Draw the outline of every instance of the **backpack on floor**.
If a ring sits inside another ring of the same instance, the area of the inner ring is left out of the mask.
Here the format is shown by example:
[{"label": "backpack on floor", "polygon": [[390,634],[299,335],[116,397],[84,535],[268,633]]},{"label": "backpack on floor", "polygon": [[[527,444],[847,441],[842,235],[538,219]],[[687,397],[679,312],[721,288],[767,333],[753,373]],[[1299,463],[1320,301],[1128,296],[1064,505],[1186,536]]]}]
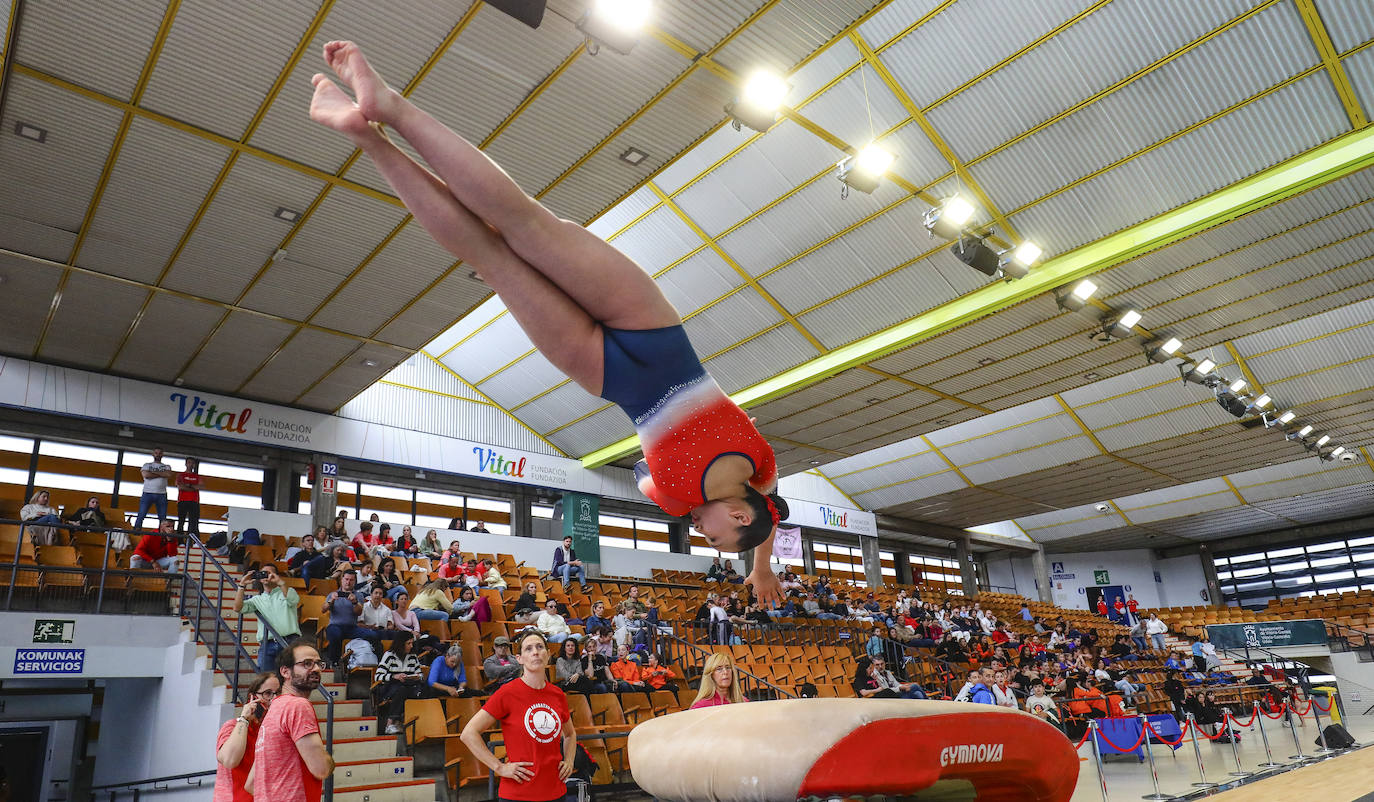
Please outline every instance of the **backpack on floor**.
[{"label": "backpack on floor", "polygon": [[[1325,738],[1326,746],[1331,749],[1346,749],[1356,744],[1356,742],[1347,730],[1340,724],[1333,723],[1327,726],[1323,732]],[[1314,742],[1319,748],[1322,744],[1322,740],[1320,737]]]}]

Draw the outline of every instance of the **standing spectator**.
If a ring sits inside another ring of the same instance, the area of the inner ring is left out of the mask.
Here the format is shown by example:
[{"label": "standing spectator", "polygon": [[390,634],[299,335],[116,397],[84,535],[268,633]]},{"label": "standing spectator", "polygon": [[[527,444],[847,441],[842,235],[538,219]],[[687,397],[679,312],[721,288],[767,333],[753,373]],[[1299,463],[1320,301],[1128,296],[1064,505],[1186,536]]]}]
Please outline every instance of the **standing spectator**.
[{"label": "standing spectator", "polygon": [[494,654],[483,661],[483,673],[489,684],[483,689],[489,693],[504,684],[520,676],[522,670],[520,664],[510,653],[510,640],[505,636],[497,636],[493,642]]},{"label": "standing spectator", "polygon": [[[281,645],[268,631],[268,627],[287,642],[299,637],[299,598],[295,589],[284,585],[274,564],[265,564],[258,571],[246,573],[236,588],[233,606],[240,614],[251,613],[257,616],[258,667],[261,672],[275,669],[277,656],[281,650]],[[261,581],[262,592],[244,600],[244,592],[253,581]]]},{"label": "standing spectator", "polygon": [[731,656],[722,652],[715,652],[708,657],[703,667],[698,696],[692,704],[690,709],[745,702],[736,674],[735,666]]},{"label": "standing spectator", "polygon": [[20,519],[24,521],[31,540],[35,545],[56,545],[56,529],[63,524],[57,510],[50,506],[50,493],[46,490],[39,490],[32,495],[28,504],[21,508]]},{"label": "standing spectator", "polygon": [[1167,625],[1160,619],[1156,613],[1151,613],[1149,618],[1146,622],[1146,633],[1149,637],[1152,643],[1154,649],[1161,652],[1166,650],[1165,635],[1168,631]]},{"label": "standing spectator", "polygon": [[586,580],[582,561],[578,560],[572,544],[574,540],[569,536],[565,536],[562,541],[562,545],[554,549],[552,573],[561,580],[564,589],[566,590],[573,578],[577,578],[584,593],[591,588]]},{"label": "standing spectator", "polygon": [[409,607],[420,620],[448,620],[453,608],[452,602],[448,595],[448,582],[443,579],[437,579],[424,586],[410,603]]},{"label": "standing spectator", "polygon": [[1190,648],[1193,659],[1194,670],[1200,673],[1206,673],[1208,664],[1208,660],[1203,647],[1203,641],[1200,639],[1193,641]]},{"label": "standing spectator", "polygon": [[428,686],[422,682],[424,669],[412,648],[413,640],[410,632],[402,631],[397,633],[374,672],[373,697],[378,709],[384,709],[388,718],[385,734],[390,735],[399,734],[405,699],[427,697]]},{"label": "standing spectator", "polygon": [[179,535],[184,532],[198,536],[200,520],[200,491],[202,480],[200,475],[198,458],[186,457],[184,471],[175,474],[175,482],[178,490],[176,531]]},{"label": "standing spectator", "polygon": [[[565,694],[547,681],[548,648],[538,633],[526,632],[520,635],[517,644],[522,672],[519,678],[500,687],[464,727],[460,738],[480,763],[502,778],[497,795],[500,800],[561,800],[568,794],[564,782],[573,770],[577,750],[576,737]],[[501,762],[486,746],[482,733],[499,721],[507,759]]]},{"label": "standing spectator", "polygon": [[1096,605],[1096,610],[1098,615],[1105,618],[1108,616],[1109,609],[1106,601],[1105,594],[1099,596]]},{"label": "standing spectator", "polygon": [[152,450],[152,460],[143,465],[140,472],[144,481],[134,528],[140,529],[151,506],[155,509],[160,522],[167,519],[167,484],[169,479],[175,479],[175,474],[169,465],[163,462],[163,448],[157,447]]},{"label": "standing spectator", "polygon": [[645,667],[641,670],[641,676],[646,685],[653,690],[667,690],[676,695],[679,688],[673,680],[674,675],[672,669],[660,663],[657,653],[651,651],[647,654]]},{"label": "standing spectator", "polygon": [[255,751],[255,760],[245,788],[256,800],[276,802],[320,802],[323,778],[332,774],[335,764],[320,736],[317,718],[309,697],[319,686],[324,665],[318,652],[306,642],[298,640],[288,645],[278,657],[277,675],[282,683],[282,691],[274,700],[261,724]]},{"label": "standing spectator", "polygon": [[1112,606],[1113,611],[1112,620],[1123,623],[1125,619],[1126,607],[1124,600],[1119,596],[1114,599]]},{"label": "standing spectator", "polygon": [[448,649],[444,656],[432,662],[426,683],[437,693],[455,698],[478,695],[476,691],[469,690],[466,686],[466,674],[462,659],[462,646],[455,642]]},{"label": "standing spectator", "polygon": [[324,603],[325,608],[329,613],[329,623],[325,631],[328,641],[327,656],[331,665],[338,665],[342,647],[345,641],[354,638],[376,638],[377,632],[357,626],[358,617],[362,614],[362,601],[355,593],[356,576],[351,572],[346,572],[339,577],[337,589],[326,596]]},{"label": "standing spectator", "polygon": [[245,784],[254,762],[256,745],[261,721],[281,688],[280,678],[273,673],[265,672],[254,678],[247,690],[247,701],[236,718],[226,722],[220,728],[216,742],[217,771],[212,802],[252,802],[254,797],[245,790]]},{"label": "standing spectator", "polygon": [[733,636],[732,629],[727,612],[720,596],[707,601],[710,605],[709,620],[710,643],[720,645],[729,645]]},{"label": "standing spectator", "polygon": [[173,521],[169,519],[161,520],[160,532],[156,534],[147,534],[141,537],[134,552],[129,558],[130,569],[150,569],[174,573],[178,572],[178,545],[173,536]]},{"label": "standing spectator", "polygon": [[563,616],[558,613],[557,603],[553,598],[546,601],[544,610],[535,622],[535,626],[548,642],[557,644],[567,640],[571,632]]},{"label": "standing spectator", "polygon": [[616,693],[622,693],[636,691],[642,691],[646,689],[643,679],[641,669],[637,661],[633,659],[628,646],[620,645],[618,653],[618,659],[609,666],[611,675],[616,681]]},{"label": "standing spectator", "polygon": [[420,547],[414,536],[410,525],[405,525],[402,529],[402,534],[395,542],[391,556],[396,557],[414,558],[419,556],[420,552]]},{"label": "standing spectator", "polygon": [[443,551],[436,530],[432,529],[427,531],[424,540],[420,543],[419,550],[422,555],[430,559],[438,559]]},{"label": "standing spectator", "polygon": [[1139,621],[1138,610],[1138,604],[1133,595],[1129,595],[1126,604],[1130,617],[1132,621]]},{"label": "standing spectator", "polygon": [[490,533],[482,521],[478,518],[474,523],[470,530],[472,532],[488,534]]},{"label": "standing spectator", "polygon": [[[83,528],[95,530],[103,530],[109,527],[105,514],[101,508],[99,497],[92,496],[87,499],[86,504],[69,512],[62,520]],[[122,531],[109,534],[109,540],[111,548],[119,551],[126,550],[130,547],[129,539]]]}]

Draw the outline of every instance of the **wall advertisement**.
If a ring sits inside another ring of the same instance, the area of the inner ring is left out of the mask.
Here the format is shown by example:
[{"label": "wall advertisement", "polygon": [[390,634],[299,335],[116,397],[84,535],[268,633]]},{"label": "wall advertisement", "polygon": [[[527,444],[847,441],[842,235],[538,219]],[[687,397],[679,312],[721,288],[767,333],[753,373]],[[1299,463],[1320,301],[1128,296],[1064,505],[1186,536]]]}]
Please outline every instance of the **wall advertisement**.
[{"label": "wall advertisement", "polygon": [[1209,638],[1218,649],[1271,648],[1306,645],[1327,645],[1325,623],[1319,619],[1301,619],[1292,621],[1271,621],[1237,624],[1226,624],[1210,625],[1206,627]]},{"label": "wall advertisement", "polygon": [[788,498],[789,515],[782,523],[810,528],[823,529],[876,537],[879,533],[874,513],[861,510]]}]

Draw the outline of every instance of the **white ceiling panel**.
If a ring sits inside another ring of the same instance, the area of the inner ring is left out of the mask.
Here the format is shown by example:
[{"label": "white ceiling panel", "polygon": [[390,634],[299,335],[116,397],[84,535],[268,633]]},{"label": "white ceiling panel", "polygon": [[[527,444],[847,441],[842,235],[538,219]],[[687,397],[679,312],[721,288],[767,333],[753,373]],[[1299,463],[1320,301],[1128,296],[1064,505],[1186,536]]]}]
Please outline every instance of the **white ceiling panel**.
[{"label": "white ceiling panel", "polygon": [[130,100],[169,6],[157,0],[132,0],[128,2],[91,4],[80,0],[52,0],[41,7],[29,4],[18,24],[19,35],[15,50],[15,58],[26,65],[122,100]]},{"label": "white ceiling panel", "polygon": [[[223,315],[223,310],[218,307],[165,293],[154,293],[144,314],[145,324],[136,328],[112,365],[112,370],[134,376],[142,376],[155,380],[178,371],[191,357],[196,347],[210,332]],[[173,330],[177,335],[168,336]]]}]

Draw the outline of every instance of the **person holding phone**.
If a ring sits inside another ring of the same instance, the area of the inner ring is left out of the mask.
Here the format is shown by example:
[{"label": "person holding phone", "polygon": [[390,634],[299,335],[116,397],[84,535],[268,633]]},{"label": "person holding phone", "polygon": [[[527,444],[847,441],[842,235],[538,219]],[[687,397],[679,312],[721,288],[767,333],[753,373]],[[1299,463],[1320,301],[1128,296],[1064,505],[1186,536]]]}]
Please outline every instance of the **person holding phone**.
[{"label": "person holding phone", "polygon": [[216,739],[216,759],[218,764],[213,797],[213,802],[252,802],[253,796],[245,790],[245,782],[253,766],[259,726],[268,709],[280,690],[280,680],[274,673],[263,673],[256,676],[247,691],[247,701],[237,717],[223,724]]}]

